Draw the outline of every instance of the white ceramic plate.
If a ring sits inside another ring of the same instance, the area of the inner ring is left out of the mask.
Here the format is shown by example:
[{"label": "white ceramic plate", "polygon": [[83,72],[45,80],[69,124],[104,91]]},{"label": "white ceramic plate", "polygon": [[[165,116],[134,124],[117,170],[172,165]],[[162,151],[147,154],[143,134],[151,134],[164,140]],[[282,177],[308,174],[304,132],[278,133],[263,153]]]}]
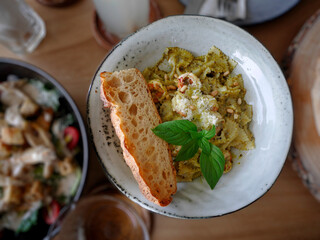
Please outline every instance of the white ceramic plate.
[{"label": "white ceramic plate", "polygon": [[[197,16],[182,16],[169,17],[153,23],[125,39],[116,46],[104,60],[98,69],[90,87],[87,103],[88,121],[95,149],[109,178],[118,188],[121,192],[140,205],[154,212],[172,217],[183,218],[205,218],[223,215],[243,208],[259,198],[272,186],[279,174],[285,161],[291,141],[293,122],[293,115],[291,99],[287,84],[279,67],[268,51],[253,37],[235,25],[213,18]],[[243,152],[243,157],[236,161],[231,172],[222,176],[214,190],[210,189],[204,180],[200,178],[190,183],[178,183],[178,191],[173,197],[172,203],[166,207],[160,207],[147,201],[140,192],[138,186],[124,160],[119,145],[119,141],[115,135],[109,116],[108,111],[104,110],[99,97],[99,89],[100,83],[99,74],[103,71],[113,71],[135,67],[141,70],[149,66],[153,66],[161,57],[166,47],[179,47],[187,49],[196,55],[205,55],[213,44],[239,63],[234,72],[242,74],[247,92],[246,99],[248,103],[253,105],[253,120],[251,124],[251,128],[255,137],[256,146],[254,150]]]}]

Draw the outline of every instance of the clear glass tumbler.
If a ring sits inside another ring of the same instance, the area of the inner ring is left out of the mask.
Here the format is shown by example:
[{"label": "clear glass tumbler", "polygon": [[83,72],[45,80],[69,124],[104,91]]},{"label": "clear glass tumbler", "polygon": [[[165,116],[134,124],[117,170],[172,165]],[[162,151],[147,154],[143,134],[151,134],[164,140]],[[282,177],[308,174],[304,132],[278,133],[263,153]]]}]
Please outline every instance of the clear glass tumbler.
[{"label": "clear glass tumbler", "polygon": [[4,45],[12,51],[17,54],[24,54],[32,52],[39,44],[46,35],[46,30],[45,25],[43,21],[35,11],[27,4],[22,0],[0,0],[0,44]]},{"label": "clear glass tumbler", "polygon": [[62,223],[61,230],[58,236],[58,240],[87,240],[91,239],[100,240],[150,240],[149,232],[145,223],[136,210],[129,204],[121,199],[121,198],[110,195],[97,195],[84,198],[77,203],[75,207],[65,218]]},{"label": "clear glass tumbler", "polygon": [[106,30],[110,33],[115,35],[120,39],[125,37],[129,34],[144,26],[146,26],[149,22],[150,0],[93,0],[97,12],[99,17],[103,23]]}]

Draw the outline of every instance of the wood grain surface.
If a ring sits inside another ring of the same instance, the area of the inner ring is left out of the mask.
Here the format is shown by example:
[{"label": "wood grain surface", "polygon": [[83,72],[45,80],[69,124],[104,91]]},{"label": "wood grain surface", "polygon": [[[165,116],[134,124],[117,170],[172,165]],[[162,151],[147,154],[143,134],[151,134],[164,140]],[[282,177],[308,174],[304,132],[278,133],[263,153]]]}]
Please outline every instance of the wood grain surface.
[{"label": "wood grain surface", "polygon": [[[152,235],[152,240],[178,240],[241,239],[245,240],[262,239],[320,239],[320,205],[304,186],[297,174],[292,168],[291,162],[287,161],[278,179],[270,191],[257,201],[249,206],[237,212],[217,218],[198,220],[183,220],[170,218],[154,214],[154,219]],[[90,0],[78,0],[75,4],[61,8],[52,8],[44,6],[33,0],[26,0],[34,8],[45,21],[47,29],[47,36],[34,53],[24,56],[17,56],[0,45],[0,56],[24,60],[41,68],[57,79],[67,90],[75,100],[84,118],[85,118],[87,92],[93,76],[98,67],[108,52],[97,44],[92,33],[92,26],[94,6]],[[297,6],[277,19],[261,24],[244,28],[262,42],[280,64],[290,43],[303,24],[320,6],[320,0],[302,0]],[[90,164],[87,182],[84,193],[88,192],[99,183],[107,183],[106,178],[91,147]],[[176,0],[156,0],[164,17],[165,16],[183,13],[184,7]]]}]

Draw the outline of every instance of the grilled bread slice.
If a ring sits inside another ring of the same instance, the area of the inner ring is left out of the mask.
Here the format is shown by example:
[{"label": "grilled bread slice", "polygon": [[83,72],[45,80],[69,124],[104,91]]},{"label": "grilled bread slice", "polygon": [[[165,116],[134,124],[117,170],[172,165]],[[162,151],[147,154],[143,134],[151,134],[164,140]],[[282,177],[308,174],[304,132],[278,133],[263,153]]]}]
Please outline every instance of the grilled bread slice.
[{"label": "grilled bread slice", "polygon": [[129,69],[113,73],[103,72],[100,74],[101,82],[101,98],[104,103],[104,106],[111,109],[110,117],[113,125],[120,140],[123,151],[124,158],[139,185],[140,190],[147,199],[161,206],[166,206],[172,201],[172,196],[177,190],[175,170],[173,166],[171,155],[168,145],[165,141],[158,137],[150,130],[160,124],[161,120],[144,77],[138,69]]}]

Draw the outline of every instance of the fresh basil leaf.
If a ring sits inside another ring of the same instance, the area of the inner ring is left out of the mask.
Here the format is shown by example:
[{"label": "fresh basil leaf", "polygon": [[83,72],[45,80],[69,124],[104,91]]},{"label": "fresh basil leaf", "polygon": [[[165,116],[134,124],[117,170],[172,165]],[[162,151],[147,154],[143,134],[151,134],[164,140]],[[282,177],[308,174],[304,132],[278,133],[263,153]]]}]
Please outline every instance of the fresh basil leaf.
[{"label": "fresh basil leaf", "polygon": [[198,139],[198,144],[202,151],[203,152],[208,153],[206,154],[210,154],[210,144],[208,140],[204,137],[200,138],[202,139]]},{"label": "fresh basil leaf", "polygon": [[[209,140],[214,137],[216,132],[215,125],[213,125],[211,130],[210,131],[206,131],[204,135],[205,138]],[[205,131],[204,129],[203,131]]]},{"label": "fresh basil leaf", "polygon": [[176,133],[169,130],[171,129],[169,129],[166,131],[162,129],[159,129],[161,130],[154,128],[156,129],[152,129],[155,135],[161,138],[170,144],[176,145],[180,146],[185,144],[192,140],[189,132],[182,132]]},{"label": "fresh basil leaf", "polygon": [[202,130],[201,133],[203,137],[209,132],[206,130]]},{"label": "fresh basil leaf", "polygon": [[211,145],[211,156],[214,157],[219,165],[219,169],[223,174],[225,163],[225,159],[223,154],[221,150],[216,146],[212,144]]},{"label": "fresh basil leaf", "polygon": [[202,152],[200,156],[200,168],[203,175],[212,190],[215,187],[221,177],[222,176],[225,162],[223,155],[220,149],[214,145],[210,144],[211,148],[210,154],[204,153],[206,152]]},{"label": "fresh basil leaf", "polygon": [[210,158],[210,155],[204,152],[202,152],[200,156],[200,167],[202,174],[209,185],[211,189],[213,189],[217,183],[218,177],[218,175],[214,167],[213,162]]},{"label": "fresh basil leaf", "polygon": [[175,126],[185,132],[188,131],[197,131],[197,126],[193,123],[191,121],[185,120],[177,120],[173,121],[169,121],[172,123],[173,122]]},{"label": "fresh basil leaf", "polygon": [[203,136],[201,132],[199,132],[191,131],[190,134],[192,139],[198,139],[203,138]]},{"label": "fresh basil leaf", "polygon": [[191,140],[190,131],[197,131],[197,129],[196,125],[191,122],[187,120],[177,120],[173,121],[165,122],[161,124],[151,130],[155,133],[154,134],[171,144],[180,146],[186,144]]},{"label": "fresh basil leaf", "polygon": [[187,160],[193,157],[198,151],[199,147],[197,141],[197,139],[194,139],[192,140],[186,144],[182,146],[176,158],[175,157],[175,161],[182,161]]},{"label": "fresh basil leaf", "polygon": [[197,128],[195,124],[190,121],[186,120],[175,120],[173,121],[164,122],[164,123],[158,125],[155,129],[170,129],[170,130],[175,132],[179,132],[183,131],[184,132],[193,131],[197,131]]}]

